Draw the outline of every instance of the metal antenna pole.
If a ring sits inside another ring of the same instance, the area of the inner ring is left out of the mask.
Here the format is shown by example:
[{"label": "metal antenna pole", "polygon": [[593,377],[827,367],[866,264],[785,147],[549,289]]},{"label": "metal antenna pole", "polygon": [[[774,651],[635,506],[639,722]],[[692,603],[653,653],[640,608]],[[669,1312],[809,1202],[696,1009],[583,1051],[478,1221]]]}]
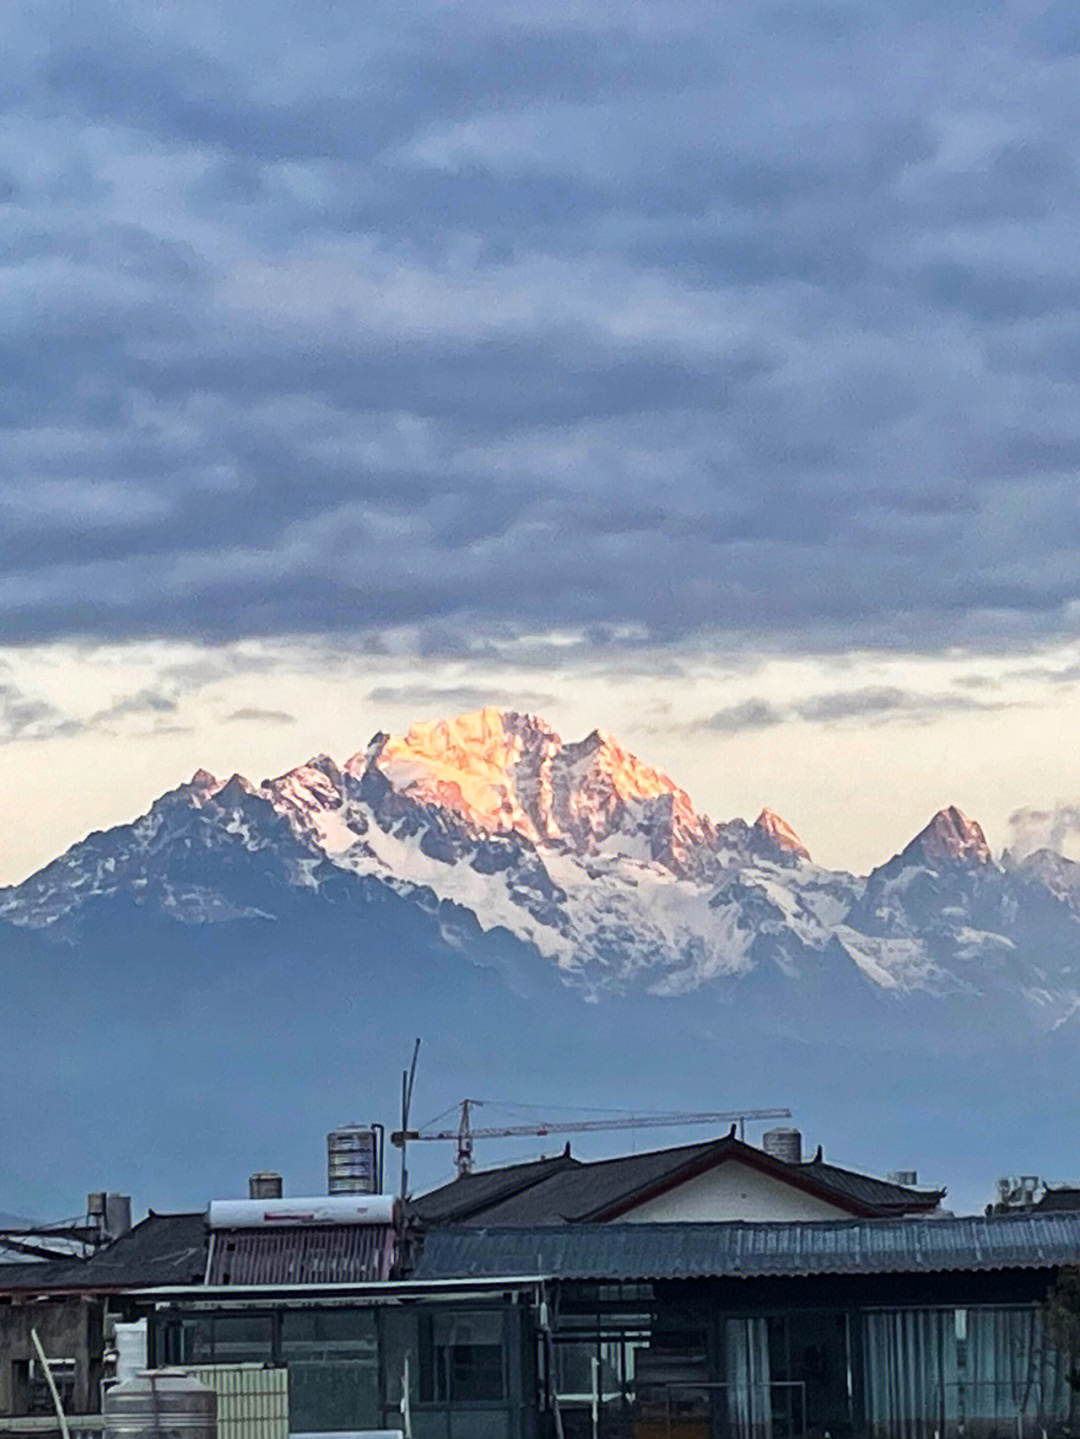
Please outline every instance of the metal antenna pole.
[{"label": "metal antenna pole", "polygon": [[415,1041],[413,1053],[409,1069],[402,1074],[402,1130],[401,1199],[404,1204],[408,1196],[407,1143],[409,1128],[409,1119],[416,1067],[421,1041],[419,1037]]}]

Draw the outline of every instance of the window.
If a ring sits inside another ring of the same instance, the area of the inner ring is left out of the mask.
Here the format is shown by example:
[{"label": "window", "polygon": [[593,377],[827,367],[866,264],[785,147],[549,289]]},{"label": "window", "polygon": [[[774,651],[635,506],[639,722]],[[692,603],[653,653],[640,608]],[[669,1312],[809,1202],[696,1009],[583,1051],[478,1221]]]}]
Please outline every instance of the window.
[{"label": "window", "polygon": [[503,1400],[505,1396],[503,1337],[504,1323],[502,1312],[478,1312],[467,1314],[422,1316],[420,1322],[420,1368],[419,1385],[421,1402],[454,1404]]},{"label": "window", "polygon": [[[30,1415],[51,1415],[55,1412],[53,1399],[45,1371],[37,1357],[28,1361],[26,1369],[26,1413]],[[49,1367],[62,1407],[69,1413],[74,1406],[75,1389],[77,1374],[77,1361],[73,1358],[56,1358],[49,1356]]]},{"label": "window", "polygon": [[284,1310],[281,1322],[281,1355],[288,1368],[290,1431],[304,1433],[379,1428],[378,1354],[374,1311],[340,1308],[326,1309]]},{"label": "window", "polygon": [[213,1319],[213,1359],[215,1363],[261,1362],[268,1363],[272,1358],[273,1330],[273,1316],[268,1313],[218,1313]]},{"label": "window", "polygon": [[300,1310],[285,1310],[282,1315],[281,1350],[283,1359],[323,1360],[340,1358],[367,1357],[374,1364],[376,1355],[374,1311],[345,1308],[323,1309],[311,1308]]},{"label": "window", "polygon": [[156,1334],[152,1360],[159,1364],[204,1364],[246,1362],[268,1363],[273,1361],[273,1318],[271,1314],[210,1313],[190,1314],[168,1317]]}]

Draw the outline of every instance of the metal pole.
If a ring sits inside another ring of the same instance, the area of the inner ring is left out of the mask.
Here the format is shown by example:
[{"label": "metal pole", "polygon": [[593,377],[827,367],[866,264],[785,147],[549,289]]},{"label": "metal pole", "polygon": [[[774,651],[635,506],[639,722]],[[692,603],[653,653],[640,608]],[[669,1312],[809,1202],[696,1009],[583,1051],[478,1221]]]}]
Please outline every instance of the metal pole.
[{"label": "metal pole", "polygon": [[402,1158],[401,1181],[401,1197],[403,1205],[408,1197],[407,1137],[416,1067],[421,1040],[418,1036],[415,1041],[413,1053],[409,1069],[403,1072],[402,1079]]},{"label": "metal pole", "polygon": [[400,1406],[404,1439],[412,1439],[411,1409],[410,1376],[409,1356],[406,1352],[403,1361],[402,1386],[402,1394]]}]

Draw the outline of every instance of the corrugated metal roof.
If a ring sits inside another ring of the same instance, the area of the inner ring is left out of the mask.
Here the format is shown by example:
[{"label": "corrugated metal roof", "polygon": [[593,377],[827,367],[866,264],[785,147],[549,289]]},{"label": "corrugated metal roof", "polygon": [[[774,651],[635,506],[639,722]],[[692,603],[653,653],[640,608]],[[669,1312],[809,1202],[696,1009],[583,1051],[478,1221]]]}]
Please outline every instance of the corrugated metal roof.
[{"label": "corrugated metal roof", "polygon": [[529,1273],[548,1277],[623,1281],[672,1278],[796,1276],[1052,1267],[1080,1261],[1080,1213],[1024,1216],[783,1223],[653,1224],[598,1224],[535,1228],[434,1228],[426,1235],[414,1275],[417,1279],[472,1278]]},{"label": "corrugated metal roof", "polygon": [[206,1279],[207,1284],[261,1285],[270,1284],[353,1283],[388,1279],[395,1254],[395,1232],[392,1226],[367,1225],[331,1226],[221,1230],[213,1233]]}]

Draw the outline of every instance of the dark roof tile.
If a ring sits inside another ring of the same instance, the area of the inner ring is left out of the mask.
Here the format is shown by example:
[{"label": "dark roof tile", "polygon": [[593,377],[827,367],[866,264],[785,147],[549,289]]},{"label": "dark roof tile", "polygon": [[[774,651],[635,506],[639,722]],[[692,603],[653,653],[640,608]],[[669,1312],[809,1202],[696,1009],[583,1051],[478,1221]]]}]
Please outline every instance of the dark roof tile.
[{"label": "dark roof tile", "polygon": [[482,1171],[477,1171],[457,1178],[444,1186],[411,1200],[409,1206],[410,1214],[427,1223],[451,1222],[483,1211],[540,1183],[551,1175],[569,1168],[582,1168],[581,1163],[565,1152],[559,1156]]},{"label": "dark roof tile", "polygon": [[132,1288],[200,1282],[204,1276],[207,1258],[207,1223],[205,1213],[161,1215],[150,1213],[144,1220],[88,1258],[0,1267],[0,1290],[87,1290]]}]

